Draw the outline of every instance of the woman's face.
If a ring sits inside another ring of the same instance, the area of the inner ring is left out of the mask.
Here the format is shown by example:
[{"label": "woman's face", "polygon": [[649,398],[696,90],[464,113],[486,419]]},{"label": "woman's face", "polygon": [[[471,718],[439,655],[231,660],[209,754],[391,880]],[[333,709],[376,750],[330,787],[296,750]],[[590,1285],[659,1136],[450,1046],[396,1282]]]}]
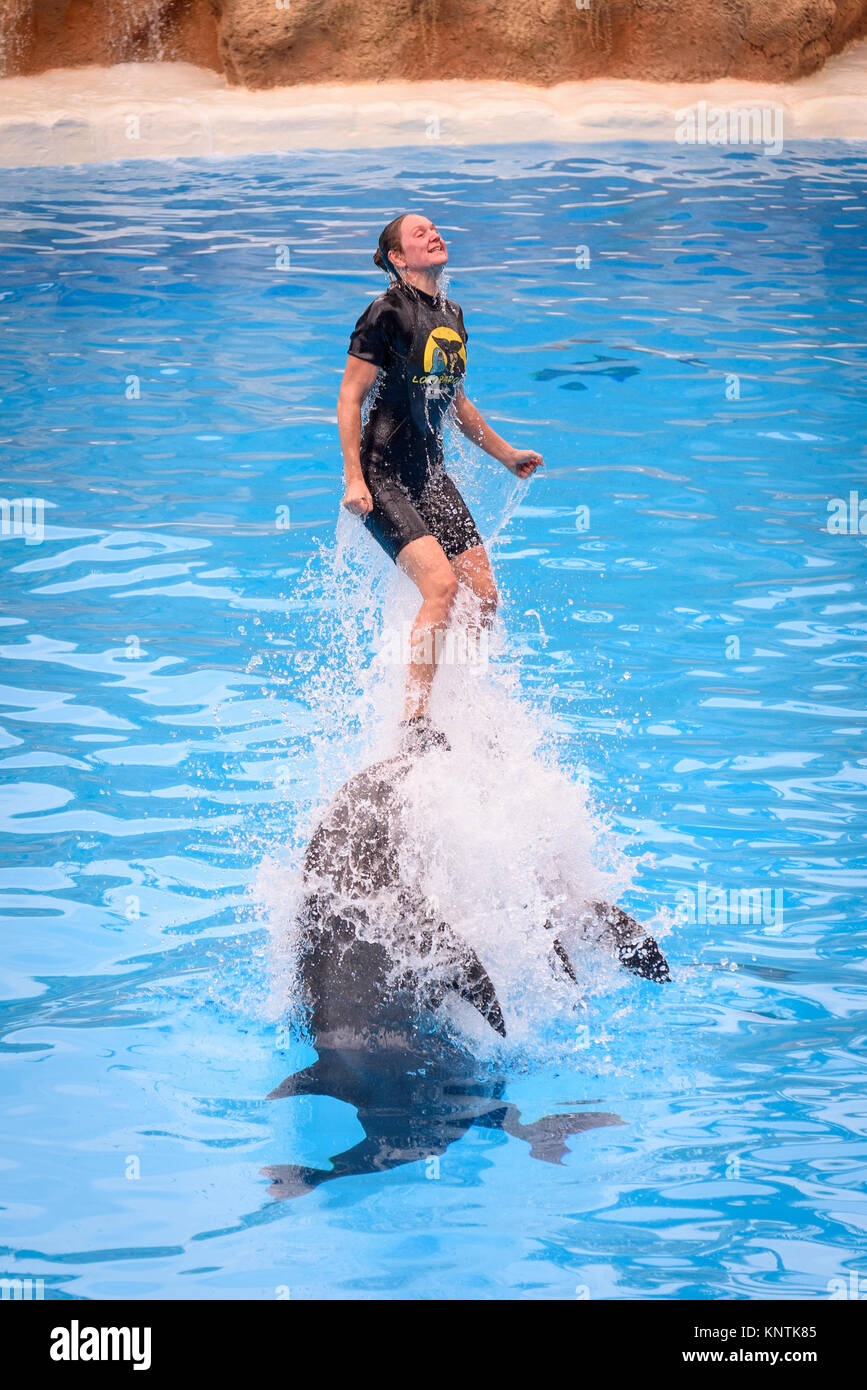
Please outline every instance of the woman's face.
[{"label": "woman's face", "polygon": [[448,253],[445,242],[438,232],[434,223],[424,216],[416,214],[408,214],[402,221],[400,228],[401,250],[395,249],[391,254],[391,261],[402,269],[412,271],[426,271],[445,265],[448,261]]}]

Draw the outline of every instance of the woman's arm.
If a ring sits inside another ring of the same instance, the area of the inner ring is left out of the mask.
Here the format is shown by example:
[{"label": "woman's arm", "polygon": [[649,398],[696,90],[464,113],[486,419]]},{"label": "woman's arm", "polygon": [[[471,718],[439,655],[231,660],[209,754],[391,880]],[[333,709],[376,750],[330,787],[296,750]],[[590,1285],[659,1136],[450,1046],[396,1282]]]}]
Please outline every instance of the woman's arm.
[{"label": "woman's arm", "polygon": [[349,354],[342,380],[337,403],[337,416],[339,436],[344,460],[345,490],[342,504],[353,513],[364,516],[372,510],[373,502],[363,476],[360,459],[361,425],[361,409],[363,401],[376,379],[379,369],[376,365]]},{"label": "woman's arm", "polygon": [[459,427],[464,435],[520,478],[528,478],[539,466],[544,466],[542,456],[535,451],[515,449],[491,429],[475,406],[469,400],[461,388],[455,398],[455,416]]}]

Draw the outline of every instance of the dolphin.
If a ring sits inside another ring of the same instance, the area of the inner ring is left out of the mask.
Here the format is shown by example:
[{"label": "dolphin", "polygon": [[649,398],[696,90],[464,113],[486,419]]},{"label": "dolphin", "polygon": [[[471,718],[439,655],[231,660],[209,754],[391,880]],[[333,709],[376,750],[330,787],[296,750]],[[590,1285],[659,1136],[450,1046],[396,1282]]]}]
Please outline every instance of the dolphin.
[{"label": "dolphin", "polygon": [[[615,1114],[587,1110],[547,1116],[525,1125],[516,1107],[503,1099],[507,1078],[490,1073],[431,1021],[431,1011],[451,993],[466,1001],[501,1038],[506,1036],[505,1021],[494,985],[475,951],[429,906],[416,884],[405,882],[400,865],[401,787],[414,760],[406,750],[355,773],[338,791],[313,832],[303,863],[303,897],[299,911],[299,972],[318,1058],[313,1064],[287,1077],[267,1098],[330,1096],[355,1106],[365,1137],[331,1159],[331,1169],[279,1164],[265,1169],[275,1200],[299,1196],[334,1178],[386,1170],[422,1159],[438,1158],[472,1125],[501,1130],[528,1143],[533,1158],[558,1164],[566,1154],[566,1138],[592,1128],[623,1123]],[[654,940],[620,908],[592,903],[590,913],[600,939],[608,941],[627,969],[660,982],[670,978],[667,964]],[[551,968],[575,982],[575,969],[561,941],[552,938]],[[414,967],[397,964],[401,936],[413,943]]]}]

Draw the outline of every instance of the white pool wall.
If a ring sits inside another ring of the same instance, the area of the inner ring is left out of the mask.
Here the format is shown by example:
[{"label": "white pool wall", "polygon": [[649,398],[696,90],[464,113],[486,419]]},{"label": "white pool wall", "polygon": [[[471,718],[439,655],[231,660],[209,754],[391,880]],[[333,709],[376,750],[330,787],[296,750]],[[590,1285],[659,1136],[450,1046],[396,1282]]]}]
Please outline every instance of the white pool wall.
[{"label": "white pool wall", "polygon": [[[867,140],[867,43],[858,43],[830,61],[815,75],[787,85],[730,81],[672,84],[600,79],[541,88],[506,82],[443,81],[439,82],[296,86],[256,92],[230,86],[221,75],[183,63],[149,63],[53,70],[38,76],[0,79],[0,166],[18,167],[190,156],[236,157],[245,153],[422,145],[460,146],[533,142],[676,141],[686,128],[684,113],[704,102],[706,129],[719,128],[719,109],[736,113],[760,108],[767,133],[776,127],[785,141],[809,139]],[[730,129],[739,129],[737,113]]]}]

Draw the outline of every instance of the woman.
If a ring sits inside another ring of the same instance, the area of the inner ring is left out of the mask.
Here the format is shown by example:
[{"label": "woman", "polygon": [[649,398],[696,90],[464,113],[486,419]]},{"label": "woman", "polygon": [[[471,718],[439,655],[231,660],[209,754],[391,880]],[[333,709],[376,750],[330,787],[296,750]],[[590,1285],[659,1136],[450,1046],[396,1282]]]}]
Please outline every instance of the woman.
[{"label": "woman", "polygon": [[[432,221],[420,214],[402,214],[384,228],[373,260],[392,280],[387,290],[371,302],[355,325],[336,409],[347,484],[342,505],[362,518],[367,530],[415,583],[423,599],[412,629],[403,725],[418,748],[446,740],[428,722],[427,707],[442,636],[461,585],[475,597],[481,623],[490,625],[496,609],[497,593],[487,554],[470,512],[443,464],[442,427],[448,410],[464,434],[522,480],[544,463],[536,451],[513,448],[491,429],[463,392],[467,335],[460,306],[438,295],[439,277],[448,260],[447,248]],[[362,402],[377,381],[378,387],[364,430],[361,421]]]}]

